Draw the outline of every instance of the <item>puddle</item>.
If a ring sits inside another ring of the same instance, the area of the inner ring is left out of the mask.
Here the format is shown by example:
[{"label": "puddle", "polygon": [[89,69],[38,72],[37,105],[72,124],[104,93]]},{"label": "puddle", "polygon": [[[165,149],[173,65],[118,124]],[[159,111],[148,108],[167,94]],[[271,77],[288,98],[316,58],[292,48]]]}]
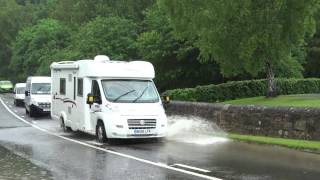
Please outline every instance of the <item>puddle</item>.
[{"label": "puddle", "polygon": [[226,137],[227,134],[216,125],[215,123],[207,121],[205,119],[194,116],[187,116],[189,117],[181,116],[169,116],[168,119],[168,130],[167,139],[180,142],[196,144],[201,145],[205,145],[219,143],[229,141]]}]

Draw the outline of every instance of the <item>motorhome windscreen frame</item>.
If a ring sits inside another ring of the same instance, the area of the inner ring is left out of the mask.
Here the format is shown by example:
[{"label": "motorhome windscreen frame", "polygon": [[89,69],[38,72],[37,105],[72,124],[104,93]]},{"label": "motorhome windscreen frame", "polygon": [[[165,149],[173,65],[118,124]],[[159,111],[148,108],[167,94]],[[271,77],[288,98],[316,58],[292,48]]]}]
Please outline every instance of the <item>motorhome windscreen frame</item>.
[{"label": "motorhome windscreen frame", "polygon": [[114,103],[154,103],[159,102],[159,95],[153,81],[149,80],[131,79],[105,79],[100,81],[103,89],[103,91],[107,100]]},{"label": "motorhome windscreen frame", "polygon": [[31,86],[31,94],[42,95],[47,95],[51,94],[51,83],[32,83]]}]

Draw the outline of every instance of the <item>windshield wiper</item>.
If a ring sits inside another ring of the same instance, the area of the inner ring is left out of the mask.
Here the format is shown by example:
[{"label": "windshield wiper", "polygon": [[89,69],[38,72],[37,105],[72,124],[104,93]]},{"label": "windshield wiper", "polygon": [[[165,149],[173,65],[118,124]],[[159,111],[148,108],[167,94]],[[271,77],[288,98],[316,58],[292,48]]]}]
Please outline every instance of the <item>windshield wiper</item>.
[{"label": "windshield wiper", "polygon": [[141,98],[144,94],[148,88],[150,86],[145,87],[145,88],[142,92],[137,98],[132,101],[133,102],[135,102]]},{"label": "windshield wiper", "polygon": [[114,102],[118,101],[121,97],[128,95],[128,94],[136,91],[137,90],[132,90],[130,91],[129,91],[119,96],[113,100]]}]

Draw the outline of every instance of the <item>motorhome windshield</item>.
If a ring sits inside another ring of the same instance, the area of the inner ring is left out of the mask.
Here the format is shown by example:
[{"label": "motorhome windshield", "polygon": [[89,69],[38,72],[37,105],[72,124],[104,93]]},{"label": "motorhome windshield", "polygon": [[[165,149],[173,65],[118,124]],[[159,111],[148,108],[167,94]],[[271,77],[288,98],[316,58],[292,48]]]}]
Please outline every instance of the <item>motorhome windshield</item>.
[{"label": "motorhome windshield", "polygon": [[51,84],[49,83],[32,83],[32,88],[31,93],[34,94],[50,94],[51,92]]},{"label": "motorhome windshield", "polygon": [[153,82],[149,80],[102,80],[102,85],[105,95],[108,100],[112,102],[133,103],[150,103],[157,102],[160,100],[159,99],[155,86]]},{"label": "motorhome windshield", "polygon": [[23,87],[19,87],[17,88],[16,89],[16,94],[24,94],[25,92],[25,88]]}]

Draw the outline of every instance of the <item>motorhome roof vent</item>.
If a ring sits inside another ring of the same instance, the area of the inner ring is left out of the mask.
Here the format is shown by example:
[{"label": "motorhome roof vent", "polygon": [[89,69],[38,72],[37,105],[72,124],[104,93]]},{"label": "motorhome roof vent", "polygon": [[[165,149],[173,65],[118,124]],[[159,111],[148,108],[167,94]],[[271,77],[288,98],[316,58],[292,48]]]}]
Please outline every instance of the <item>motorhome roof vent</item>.
[{"label": "motorhome roof vent", "polygon": [[105,62],[110,61],[110,58],[108,56],[104,55],[98,55],[94,57],[94,61],[97,62],[103,62],[101,63]]}]

